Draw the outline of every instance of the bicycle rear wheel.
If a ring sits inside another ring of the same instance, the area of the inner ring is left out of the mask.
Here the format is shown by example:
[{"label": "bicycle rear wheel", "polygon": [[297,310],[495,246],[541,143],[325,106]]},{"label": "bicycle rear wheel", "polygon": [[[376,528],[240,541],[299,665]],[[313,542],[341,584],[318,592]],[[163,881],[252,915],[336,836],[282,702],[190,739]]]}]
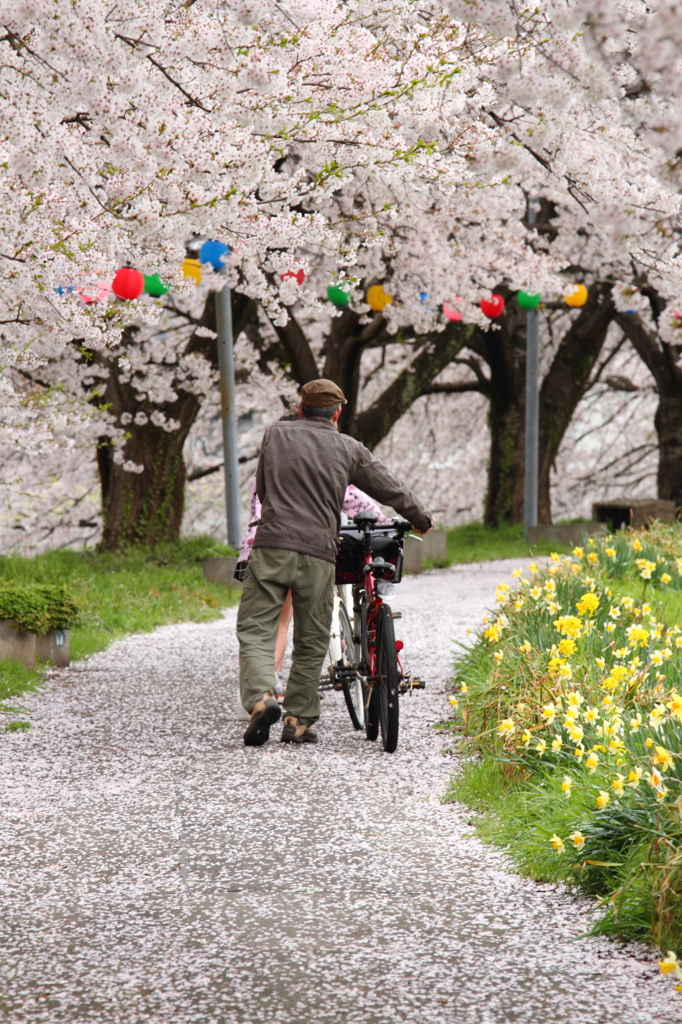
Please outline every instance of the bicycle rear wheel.
[{"label": "bicycle rear wheel", "polygon": [[342,673],[341,679],[343,691],[348,711],[353,725],[357,731],[365,727],[365,712],[364,707],[365,699],[363,681],[358,669],[356,650],[351,623],[344,603],[341,603],[339,611],[339,625],[342,653],[342,659],[336,664]]},{"label": "bicycle rear wheel", "polygon": [[378,702],[379,720],[384,750],[388,752],[394,752],[397,746],[399,730],[399,673],[392,614],[388,605],[382,605],[379,609],[377,619],[377,678],[374,689],[378,691]]}]

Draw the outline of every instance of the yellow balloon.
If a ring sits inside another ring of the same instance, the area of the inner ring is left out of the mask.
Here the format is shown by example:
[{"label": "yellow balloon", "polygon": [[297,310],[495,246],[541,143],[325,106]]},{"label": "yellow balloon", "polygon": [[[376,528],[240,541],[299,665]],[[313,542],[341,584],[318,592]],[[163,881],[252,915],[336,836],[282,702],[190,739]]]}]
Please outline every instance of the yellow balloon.
[{"label": "yellow balloon", "polygon": [[586,303],[588,296],[588,289],[582,284],[576,284],[571,291],[564,296],[564,300],[568,306],[576,308],[581,307]]},{"label": "yellow balloon", "polygon": [[393,297],[387,294],[381,285],[374,285],[368,289],[366,296],[367,301],[370,307],[374,311],[382,311],[388,305],[393,303]]},{"label": "yellow balloon", "polygon": [[201,264],[199,260],[187,257],[184,260],[182,264],[182,269],[184,277],[194,281],[196,285],[201,284]]}]

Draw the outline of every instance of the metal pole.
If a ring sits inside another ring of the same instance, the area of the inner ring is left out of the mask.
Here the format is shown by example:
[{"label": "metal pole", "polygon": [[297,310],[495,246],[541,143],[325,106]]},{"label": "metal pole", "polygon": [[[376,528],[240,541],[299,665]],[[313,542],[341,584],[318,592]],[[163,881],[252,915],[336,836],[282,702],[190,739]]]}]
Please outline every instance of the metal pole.
[{"label": "metal pole", "polygon": [[[228,544],[238,548],[241,538],[241,508],[239,484],[238,450],[235,382],[230,288],[226,281],[223,288],[215,293],[222,422],[224,461],[224,473]],[[227,270],[223,267],[220,272],[226,276]]]},{"label": "metal pole", "polygon": [[[529,528],[537,526],[538,508],[539,419],[539,337],[538,310],[527,310],[526,393],[525,416],[525,468],[524,491],[524,529],[527,540],[529,535]],[[530,197],[528,207],[528,226],[535,224],[539,199]]]}]

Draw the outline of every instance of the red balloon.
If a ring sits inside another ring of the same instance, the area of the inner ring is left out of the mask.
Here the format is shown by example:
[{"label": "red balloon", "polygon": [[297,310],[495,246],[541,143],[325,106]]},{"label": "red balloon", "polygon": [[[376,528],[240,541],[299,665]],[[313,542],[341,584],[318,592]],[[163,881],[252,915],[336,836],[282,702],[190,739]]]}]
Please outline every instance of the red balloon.
[{"label": "red balloon", "polygon": [[504,312],[505,304],[503,297],[493,292],[489,299],[483,298],[479,304],[480,308],[484,315],[491,319],[497,318]]},{"label": "red balloon", "polygon": [[305,273],[302,268],[297,271],[298,272],[288,271],[280,275],[281,279],[285,280],[289,278],[294,278],[297,282],[300,287],[305,281]]},{"label": "red balloon", "polygon": [[115,275],[112,284],[112,291],[117,298],[127,300],[133,300],[137,298],[142,294],[144,287],[144,277],[142,273],[135,269],[130,267],[125,267],[118,270]]}]

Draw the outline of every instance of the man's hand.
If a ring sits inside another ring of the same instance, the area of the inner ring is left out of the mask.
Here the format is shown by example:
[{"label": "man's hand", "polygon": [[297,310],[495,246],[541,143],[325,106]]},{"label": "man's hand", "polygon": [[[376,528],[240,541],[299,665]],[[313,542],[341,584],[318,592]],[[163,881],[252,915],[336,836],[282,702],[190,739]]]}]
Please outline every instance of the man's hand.
[{"label": "man's hand", "polygon": [[418,530],[414,531],[421,535],[425,535],[429,533],[432,529],[434,527],[430,527],[425,530]]}]

